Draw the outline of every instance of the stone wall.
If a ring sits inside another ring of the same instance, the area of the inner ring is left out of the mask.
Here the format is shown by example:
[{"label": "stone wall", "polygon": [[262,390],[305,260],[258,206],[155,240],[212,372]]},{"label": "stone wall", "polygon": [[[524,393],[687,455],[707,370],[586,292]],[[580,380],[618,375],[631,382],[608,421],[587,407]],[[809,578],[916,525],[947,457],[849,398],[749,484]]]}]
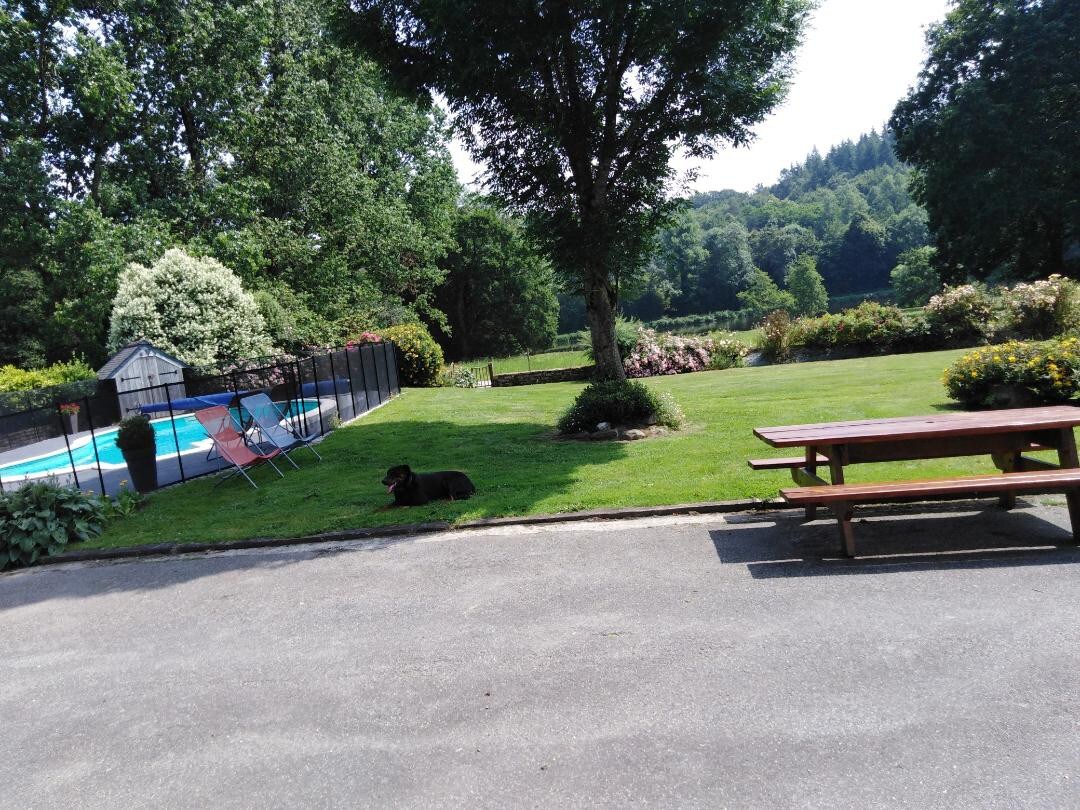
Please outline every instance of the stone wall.
[{"label": "stone wall", "polygon": [[504,387],[547,383],[586,380],[591,378],[595,370],[595,365],[589,365],[580,367],[500,374],[492,376],[492,387]]}]

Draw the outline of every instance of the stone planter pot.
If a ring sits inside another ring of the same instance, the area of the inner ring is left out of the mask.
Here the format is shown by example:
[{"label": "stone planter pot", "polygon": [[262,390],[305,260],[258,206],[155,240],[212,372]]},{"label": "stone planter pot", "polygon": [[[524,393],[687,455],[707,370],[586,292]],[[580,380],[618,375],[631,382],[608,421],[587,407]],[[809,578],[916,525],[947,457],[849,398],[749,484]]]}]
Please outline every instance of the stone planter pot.
[{"label": "stone planter pot", "polygon": [[157,474],[156,453],[154,449],[138,451],[122,451],[132,484],[139,493],[150,493],[158,487]]},{"label": "stone planter pot", "polygon": [[67,429],[67,431],[71,436],[78,432],[78,413],[64,413],[63,415]]}]

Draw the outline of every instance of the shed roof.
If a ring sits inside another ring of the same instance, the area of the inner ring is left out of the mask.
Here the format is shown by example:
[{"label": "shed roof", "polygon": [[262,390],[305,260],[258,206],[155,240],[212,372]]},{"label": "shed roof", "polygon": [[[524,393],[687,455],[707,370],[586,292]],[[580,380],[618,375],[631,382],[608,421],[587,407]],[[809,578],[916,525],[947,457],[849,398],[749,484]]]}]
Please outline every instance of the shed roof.
[{"label": "shed roof", "polygon": [[186,363],[155,347],[148,340],[140,339],[122,347],[98,370],[97,375],[98,379],[107,379],[116,376],[125,365],[143,349],[148,349],[154,354],[174,363],[179,367],[187,367]]}]

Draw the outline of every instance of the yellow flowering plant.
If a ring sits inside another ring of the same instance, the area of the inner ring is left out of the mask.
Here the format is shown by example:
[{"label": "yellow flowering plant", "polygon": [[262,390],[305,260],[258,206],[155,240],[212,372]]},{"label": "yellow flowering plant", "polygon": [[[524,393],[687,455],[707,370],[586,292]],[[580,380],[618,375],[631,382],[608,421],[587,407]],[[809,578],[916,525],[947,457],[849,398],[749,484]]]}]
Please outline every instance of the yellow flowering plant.
[{"label": "yellow flowering plant", "polygon": [[996,407],[1024,402],[1052,404],[1070,401],[1080,393],[1080,341],[1073,336],[1041,342],[1026,342],[1014,341],[1000,345],[984,347],[965,354],[944,372],[943,381],[950,397],[972,407]]}]

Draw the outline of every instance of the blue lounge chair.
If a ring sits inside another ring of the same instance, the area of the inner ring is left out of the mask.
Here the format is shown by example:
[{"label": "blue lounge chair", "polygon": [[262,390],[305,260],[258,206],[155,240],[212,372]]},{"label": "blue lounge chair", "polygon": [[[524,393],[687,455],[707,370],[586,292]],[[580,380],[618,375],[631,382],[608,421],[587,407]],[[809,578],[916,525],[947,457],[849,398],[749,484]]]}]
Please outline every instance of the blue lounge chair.
[{"label": "blue lounge chair", "polygon": [[293,427],[265,392],[242,398],[240,404],[251,416],[254,427],[258,430],[264,441],[279,449],[287,460],[295,467],[300,468],[291,457],[288,451],[298,446],[308,447],[320,462],[321,457],[311,444],[318,437],[301,433]]}]

